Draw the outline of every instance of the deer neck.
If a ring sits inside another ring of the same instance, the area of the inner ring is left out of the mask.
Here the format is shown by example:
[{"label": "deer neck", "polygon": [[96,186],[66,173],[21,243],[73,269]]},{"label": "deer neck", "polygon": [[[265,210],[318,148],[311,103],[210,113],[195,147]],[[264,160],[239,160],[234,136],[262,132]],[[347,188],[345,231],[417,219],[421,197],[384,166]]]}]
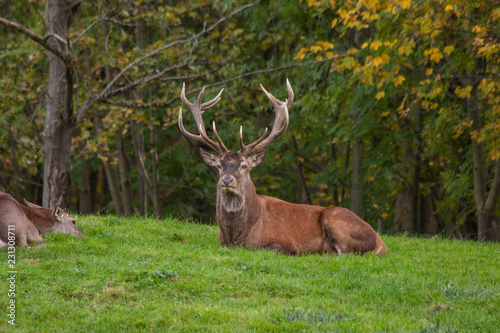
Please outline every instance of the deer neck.
[{"label": "deer neck", "polygon": [[217,204],[216,211],[218,224],[223,238],[223,242],[228,245],[232,245],[245,246],[247,235],[259,219],[261,209],[255,187],[251,182],[241,194],[237,194],[223,190],[219,184],[217,188]]},{"label": "deer neck", "polygon": [[51,225],[53,224],[53,210],[49,209],[39,209],[31,208],[21,204],[21,208],[22,208],[28,220],[32,222],[40,233],[45,233],[50,232]]}]

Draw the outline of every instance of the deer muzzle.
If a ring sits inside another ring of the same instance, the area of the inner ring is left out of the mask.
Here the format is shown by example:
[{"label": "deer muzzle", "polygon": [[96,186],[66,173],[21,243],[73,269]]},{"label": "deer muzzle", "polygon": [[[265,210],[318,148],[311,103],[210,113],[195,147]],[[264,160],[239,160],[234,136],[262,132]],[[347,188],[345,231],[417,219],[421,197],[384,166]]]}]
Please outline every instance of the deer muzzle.
[{"label": "deer muzzle", "polygon": [[222,177],[221,180],[222,187],[232,187],[233,183],[233,178],[231,177]]}]

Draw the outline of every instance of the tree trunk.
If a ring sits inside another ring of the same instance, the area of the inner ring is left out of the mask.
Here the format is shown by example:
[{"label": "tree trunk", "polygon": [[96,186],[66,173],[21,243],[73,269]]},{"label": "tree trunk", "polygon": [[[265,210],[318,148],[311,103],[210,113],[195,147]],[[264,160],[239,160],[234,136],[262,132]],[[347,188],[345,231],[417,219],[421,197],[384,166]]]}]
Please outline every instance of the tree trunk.
[{"label": "tree trunk", "polygon": [[341,191],[340,202],[343,202],[345,195],[346,189],[348,186],[343,184],[346,184],[347,174],[349,166],[350,154],[351,147],[349,142],[347,142],[347,144],[345,156],[344,170],[343,172],[342,181],[343,187],[342,185]]},{"label": "tree trunk", "polygon": [[[156,118],[155,115],[154,110],[151,106],[150,109],[150,153],[152,168],[152,174],[153,180],[152,187],[153,195],[152,199],[156,217],[161,219],[162,215],[162,209],[160,197],[159,192],[159,178],[158,161],[157,146],[156,129],[155,122]],[[152,99],[153,92],[152,90],[153,88],[150,84],[149,89],[149,99]]]},{"label": "tree trunk", "polygon": [[[49,81],[47,91],[47,107],[45,121],[44,142],[44,181],[43,206],[47,208],[53,208],[58,204],[64,209],[68,209],[70,204],[71,139],[74,119],[70,119],[65,112],[72,109],[72,94],[66,90],[72,85],[67,83],[68,77],[67,69],[63,61],[53,54],[49,52]],[[65,41],[68,36],[68,14],[69,2],[64,0],[48,0],[47,5],[49,33],[60,35]],[[66,44],[51,38],[51,43],[57,43],[60,49],[67,50]]]},{"label": "tree trunk", "polygon": [[[330,182],[329,185],[330,189],[329,192],[332,193],[333,200],[333,204],[334,206],[338,206],[340,205],[338,189],[338,179],[333,182]],[[333,139],[330,145],[330,149],[331,165],[335,165],[335,162],[337,158],[337,151],[336,146],[333,142]]]},{"label": "tree trunk", "polygon": [[151,184],[144,165],[144,139],[141,131],[137,128],[138,126],[134,119],[131,122],[131,132],[133,145],[136,158],[135,157],[137,172],[139,176],[139,183],[138,196],[140,205],[138,206],[140,207],[139,211],[141,215],[146,215],[147,211],[146,204],[147,206],[147,195],[152,193]]},{"label": "tree trunk", "polygon": [[123,207],[125,214],[129,215],[133,215],[134,212],[133,201],[131,183],[130,179],[128,162],[125,153],[123,146],[123,142],[121,137],[118,131],[115,135],[116,139],[116,144],[118,155],[118,167],[120,176],[122,193],[123,195]]},{"label": "tree trunk", "polygon": [[363,162],[363,140],[362,136],[358,136],[353,142],[352,155],[352,164],[353,162],[352,171],[351,198],[351,210],[356,214],[362,218],[364,214],[363,203],[363,174],[362,170]]},{"label": "tree trunk", "polygon": [[422,221],[422,199],[420,190],[421,174],[421,168],[422,160],[421,162],[422,140],[421,134],[423,123],[423,113],[419,103],[412,108],[415,114],[415,128],[414,139],[416,148],[412,155],[411,151],[409,156],[414,155],[413,160],[413,169],[412,192],[412,208],[411,212],[412,230],[417,233],[421,232],[424,228]]},{"label": "tree trunk", "polygon": [[79,187],[79,209],[81,214],[90,214],[92,211],[91,197],[90,176],[90,164],[87,160],[82,167],[82,181]]},{"label": "tree trunk", "polygon": [[108,185],[112,198],[115,208],[116,213],[119,217],[123,215],[123,205],[120,194],[118,182],[116,176],[116,171],[111,164],[111,163],[103,161],[103,165],[107,180]]},{"label": "tree trunk", "polygon": [[[145,167],[144,164],[144,159],[145,155],[144,148],[144,138],[138,129],[135,121],[132,121],[132,132],[134,149],[136,154],[137,169],[139,176],[141,186],[143,186],[144,204],[142,208],[142,215],[147,213],[146,207],[147,201],[147,196],[149,196],[153,202],[154,207],[156,216],[159,218],[161,217],[161,208],[159,204],[159,197],[157,194],[155,198],[154,190]],[[154,204],[157,199],[157,205]]]},{"label": "tree trunk", "polygon": [[[474,189],[477,217],[477,226],[478,240],[496,240],[496,225],[494,224],[495,216],[494,212],[498,201],[500,189],[500,160],[496,161],[495,172],[489,195],[487,191],[487,166],[484,151],[484,147],[482,143],[472,138],[473,160]],[[480,117],[478,97],[478,83],[467,80],[466,84],[473,87],[470,96],[466,100],[466,106],[469,116],[472,121],[471,130],[479,133],[482,127]]]},{"label": "tree trunk", "polygon": [[18,200],[20,200],[19,185],[18,187],[17,179],[19,179],[18,173],[18,169],[16,156],[14,137],[12,134],[12,131],[9,130],[9,137],[11,152],[12,158],[12,162],[14,175],[13,179],[14,189],[14,197]]}]

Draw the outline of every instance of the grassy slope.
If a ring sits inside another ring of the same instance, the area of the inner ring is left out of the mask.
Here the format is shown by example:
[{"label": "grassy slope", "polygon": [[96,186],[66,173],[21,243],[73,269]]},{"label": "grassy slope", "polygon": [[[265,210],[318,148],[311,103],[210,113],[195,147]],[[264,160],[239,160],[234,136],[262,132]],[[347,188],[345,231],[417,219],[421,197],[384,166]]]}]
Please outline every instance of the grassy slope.
[{"label": "grassy slope", "polygon": [[[16,331],[26,332],[87,331],[164,331],[166,327],[179,331],[277,331],[326,331],[355,332],[396,331],[400,332],[425,331],[493,332],[500,321],[500,244],[442,239],[424,239],[383,236],[389,251],[386,256],[368,255],[364,256],[352,255],[335,256],[317,255],[290,257],[264,251],[221,248],[217,241],[217,227],[167,220],[89,216],[79,218],[79,226],[89,237],[83,240],[64,235],[45,235],[47,247],[33,250],[17,249],[17,310]],[[5,309],[8,301],[6,280],[2,280],[0,306]],[[0,331],[11,329],[2,313]],[[4,264],[3,272],[7,271],[6,251],[0,251]],[[432,312],[432,306],[444,305],[448,308]]]}]

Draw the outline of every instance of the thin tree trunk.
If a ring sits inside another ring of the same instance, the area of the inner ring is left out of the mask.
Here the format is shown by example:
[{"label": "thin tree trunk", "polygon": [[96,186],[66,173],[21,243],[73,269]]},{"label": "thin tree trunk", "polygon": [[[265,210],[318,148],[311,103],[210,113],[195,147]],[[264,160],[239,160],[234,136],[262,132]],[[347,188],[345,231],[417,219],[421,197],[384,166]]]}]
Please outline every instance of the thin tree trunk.
[{"label": "thin tree trunk", "polygon": [[[416,118],[415,123],[415,128],[414,139],[416,147],[414,153],[413,164],[412,196],[411,220],[412,222],[412,231],[417,232],[417,233],[423,230],[422,221],[421,222],[422,201],[420,189],[421,175],[421,158],[422,142],[421,133],[423,121],[423,114],[420,105],[415,105],[413,109]],[[411,151],[410,154],[411,157]]]},{"label": "thin tree trunk", "polygon": [[[299,180],[305,193],[306,203],[310,205],[312,204],[312,201],[310,193],[307,187],[307,186],[303,171],[303,167],[302,163],[298,163],[297,167],[297,171],[299,178]],[[304,202],[299,202],[302,203]]]},{"label": "thin tree trunk", "polygon": [[[338,193],[338,180],[337,180],[335,185],[332,185],[333,182],[330,182],[330,192],[332,193],[333,199],[333,203],[336,207],[340,205]],[[333,139],[330,145],[331,161],[331,165],[334,166],[337,157],[337,153],[336,146],[333,142]]]},{"label": "thin tree trunk", "polygon": [[108,185],[110,192],[115,208],[116,213],[119,217],[123,215],[123,205],[119,189],[118,181],[116,177],[116,171],[112,165],[108,162],[103,162],[103,166],[106,176]]},{"label": "thin tree trunk", "polygon": [[[351,143],[347,142],[347,146],[345,155],[344,172],[343,170],[342,184],[346,184],[347,172],[348,172],[350,155],[350,144]],[[341,191],[341,200],[340,200],[342,203],[345,197],[345,193],[347,185],[343,185]]]},{"label": "thin tree trunk", "polygon": [[17,164],[16,153],[14,143],[15,145],[13,134],[12,136],[12,131],[9,130],[9,137],[11,152],[13,168],[14,175],[13,179],[14,187],[14,193],[17,200],[20,200],[20,196],[18,182],[17,184],[18,174],[18,169]]},{"label": "thin tree trunk", "polygon": [[[150,109],[150,153],[152,169],[152,174],[153,180],[152,187],[153,195],[152,199],[156,217],[161,219],[162,215],[162,209],[160,197],[159,192],[159,180],[158,159],[157,148],[156,127],[155,122],[156,118],[155,115],[154,110],[151,106]],[[152,99],[153,89],[152,85],[149,85],[149,99]]]},{"label": "thin tree trunk", "polygon": [[[494,210],[498,202],[499,181],[498,160],[496,163],[494,181],[490,190],[491,198],[487,192],[487,182],[486,178],[487,170],[487,166],[484,151],[484,147],[482,143],[477,141],[473,137],[472,141],[473,157],[474,190],[475,204],[476,202],[478,240],[496,240],[494,220]],[[468,81],[466,84],[473,87],[470,96],[466,100],[466,107],[472,122],[471,130],[478,132],[482,129],[479,109],[478,94],[478,83]],[[486,204],[488,198],[488,207]]]},{"label": "thin tree trunk", "polygon": [[82,167],[82,181],[78,189],[79,191],[79,207],[80,213],[85,214],[90,214],[92,211],[91,197],[90,176],[90,164],[87,160]]},{"label": "thin tree trunk", "polygon": [[144,165],[144,142],[143,137],[137,127],[137,123],[133,120],[130,122],[131,126],[131,132],[133,145],[136,158],[135,157],[137,171],[139,176],[139,188],[138,195],[140,203],[140,214],[145,216],[146,212],[147,195],[152,193],[152,187]]},{"label": "thin tree trunk", "polygon": [[115,135],[116,140],[116,144],[118,156],[118,167],[120,176],[122,193],[123,195],[123,205],[124,213],[128,215],[133,215],[134,211],[133,202],[133,198],[131,184],[129,170],[128,162],[125,153],[122,139],[118,131]]},{"label": "thin tree trunk", "polygon": [[362,136],[358,136],[353,142],[352,157],[353,155],[352,161],[353,165],[352,170],[351,199],[351,210],[356,214],[362,218],[364,214],[363,203],[363,172],[362,168],[363,164],[363,140]]}]

